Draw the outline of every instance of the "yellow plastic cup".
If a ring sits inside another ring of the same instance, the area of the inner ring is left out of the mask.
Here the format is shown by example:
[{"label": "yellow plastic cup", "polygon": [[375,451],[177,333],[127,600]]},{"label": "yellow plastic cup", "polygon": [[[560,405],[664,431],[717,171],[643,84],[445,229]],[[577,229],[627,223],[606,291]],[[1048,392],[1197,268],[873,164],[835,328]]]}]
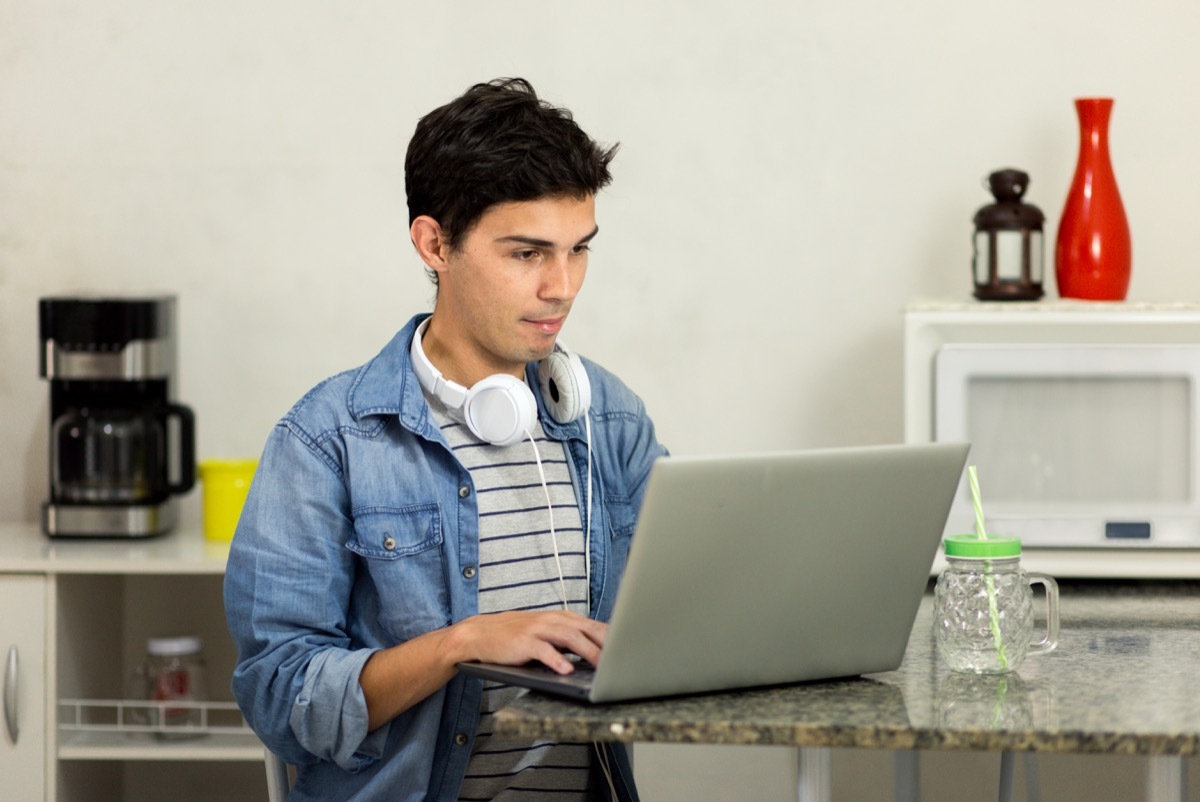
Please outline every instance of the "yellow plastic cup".
[{"label": "yellow plastic cup", "polygon": [[247,459],[207,460],[199,463],[199,475],[203,485],[203,531],[207,540],[229,543],[232,539],[257,466],[257,460]]}]

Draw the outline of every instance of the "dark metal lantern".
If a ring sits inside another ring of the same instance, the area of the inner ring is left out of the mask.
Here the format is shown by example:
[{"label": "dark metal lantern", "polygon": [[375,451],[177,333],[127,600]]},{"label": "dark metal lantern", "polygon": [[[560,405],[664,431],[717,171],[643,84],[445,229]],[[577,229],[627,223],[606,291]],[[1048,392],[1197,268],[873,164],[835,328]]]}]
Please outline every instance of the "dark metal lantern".
[{"label": "dark metal lantern", "polygon": [[1034,205],[1023,203],[1021,199],[1029,184],[1029,177],[1025,172],[1014,169],[1002,169],[989,174],[988,185],[996,202],[983,207],[974,216],[974,256],[973,260],[974,296],[981,300],[1037,300],[1043,296],[1044,249],[1043,232],[1044,214]]}]

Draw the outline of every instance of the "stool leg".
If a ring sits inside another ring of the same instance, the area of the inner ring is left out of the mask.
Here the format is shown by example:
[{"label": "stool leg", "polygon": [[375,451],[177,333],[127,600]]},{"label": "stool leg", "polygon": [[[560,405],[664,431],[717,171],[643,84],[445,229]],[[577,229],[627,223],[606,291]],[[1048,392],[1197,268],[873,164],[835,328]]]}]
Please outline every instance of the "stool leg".
[{"label": "stool leg", "polygon": [[1038,774],[1037,758],[1035,753],[1028,752],[1023,755],[1023,767],[1025,775],[1026,797],[1026,802],[1042,802],[1040,791],[1040,782]]},{"label": "stool leg", "polygon": [[1012,802],[1013,798],[1013,793],[1015,769],[1015,755],[1011,752],[1002,752],[1001,759],[1000,781],[999,788],[999,802]]},{"label": "stool leg", "polygon": [[798,802],[828,802],[832,799],[831,778],[832,768],[831,764],[832,752],[829,747],[803,747],[798,749]]},{"label": "stool leg", "polygon": [[1146,798],[1147,802],[1187,802],[1187,765],[1183,756],[1152,756],[1148,758],[1147,773]]},{"label": "stool leg", "polygon": [[917,750],[896,750],[894,757],[894,802],[919,802],[920,786],[919,763],[919,756]]}]

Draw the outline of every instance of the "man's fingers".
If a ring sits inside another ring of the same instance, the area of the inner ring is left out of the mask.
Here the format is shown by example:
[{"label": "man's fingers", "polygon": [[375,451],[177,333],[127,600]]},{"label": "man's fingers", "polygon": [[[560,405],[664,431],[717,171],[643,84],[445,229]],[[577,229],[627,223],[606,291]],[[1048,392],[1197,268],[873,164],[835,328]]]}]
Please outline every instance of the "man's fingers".
[{"label": "man's fingers", "polygon": [[573,663],[564,653],[574,653],[593,665],[598,662],[608,625],[565,610],[537,612],[522,612],[514,611],[474,616],[458,625],[466,635],[468,646],[463,649],[463,658],[514,665],[535,660],[564,675],[573,671]]}]

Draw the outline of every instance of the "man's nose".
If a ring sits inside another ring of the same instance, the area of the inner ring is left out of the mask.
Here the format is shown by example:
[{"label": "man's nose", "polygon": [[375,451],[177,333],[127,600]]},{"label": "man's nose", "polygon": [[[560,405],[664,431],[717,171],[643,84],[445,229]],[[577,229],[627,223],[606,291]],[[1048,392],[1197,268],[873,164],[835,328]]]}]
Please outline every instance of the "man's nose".
[{"label": "man's nose", "polygon": [[572,300],[578,292],[583,265],[573,265],[569,255],[563,255],[547,260],[545,273],[543,278],[541,294],[543,298],[558,300]]}]

